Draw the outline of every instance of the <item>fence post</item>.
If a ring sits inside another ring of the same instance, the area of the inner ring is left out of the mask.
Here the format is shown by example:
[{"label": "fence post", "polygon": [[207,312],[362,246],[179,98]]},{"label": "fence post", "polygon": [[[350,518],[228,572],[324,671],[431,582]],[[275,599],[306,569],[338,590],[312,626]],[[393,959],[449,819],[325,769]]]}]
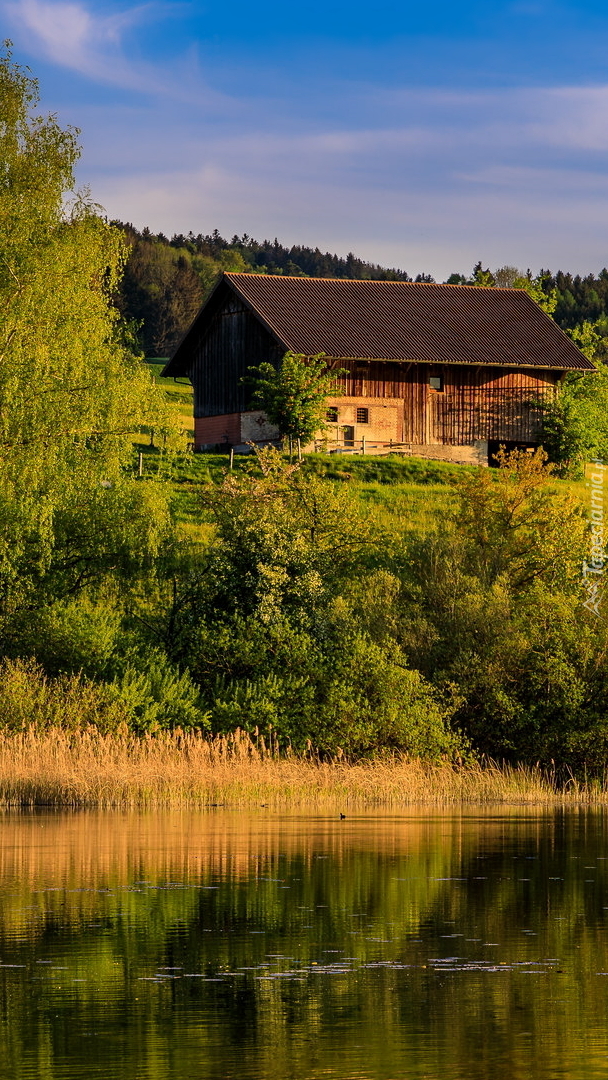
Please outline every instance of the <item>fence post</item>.
[{"label": "fence post", "polygon": [[362,436],[362,455],[365,455],[366,449],[366,441],[365,436]]},{"label": "fence post", "polygon": [[231,471],[233,470],[234,456],[234,447],[231,447],[230,450],[229,466],[229,470]]},{"label": "fence post", "polygon": [[143,475],[143,453],[139,451],[138,458],[138,476],[141,478]]}]

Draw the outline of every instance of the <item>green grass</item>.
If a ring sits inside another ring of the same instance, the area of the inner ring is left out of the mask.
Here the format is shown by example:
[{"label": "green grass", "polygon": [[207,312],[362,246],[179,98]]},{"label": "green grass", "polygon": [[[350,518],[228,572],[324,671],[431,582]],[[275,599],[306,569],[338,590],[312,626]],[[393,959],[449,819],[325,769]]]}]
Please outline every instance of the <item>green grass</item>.
[{"label": "green grass", "polygon": [[175,412],[177,422],[185,437],[185,441],[190,442],[194,441],[193,400],[193,388],[188,379],[162,378],[160,374],[167,362],[166,359],[155,358],[145,361],[154,377],[155,381],[164,391],[168,401]]},{"label": "green grass", "polygon": [[333,480],[390,486],[407,484],[440,486],[449,485],[465,471],[472,472],[477,467],[457,465],[439,461],[433,461],[394,453],[387,455],[375,456],[316,454],[306,456],[304,463],[304,471]]},{"label": "green grass", "polygon": [[[330,455],[311,455],[303,459],[303,470],[333,482],[348,485],[355,502],[359,502],[362,510],[373,517],[378,526],[391,532],[432,531],[449,511],[455,500],[451,483],[458,475],[459,466],[449,467],[440,462],[436,471],[424,460],[378,457],[357,461],[355,469],[341,467]],[[222,453],[197,453],[187,452],[167,454],[148,445],[138,444],[135,449],[142,452],[144,476],[161,476],[173,487],[174,507],[178,521],[191,528],[203,520],[199,494],[201,489],[211,484],[219,484],[229,469],[229,455]],[[236,474],[250,470],[254,463],[249,455],[235,455],[233,468]]]},{"label": "green grass", "polygon": [[[354,498],[379,527],[390,533],[403,534],[409,532],[426,533],[436,530],[449,514],[454,504],[453,484],[462,474],[474,471],[477,467],[406,456],[398,453],[379,456],[320,454],[305,455],[302,465],[303,471],[337,483],[348,485]],[[162,359],[146,360],[159,386],[165,391],[184,437],[184,451],[167,454],[150,445],[149,438],[135,444],[135,449],[143,454],[144,476],[160,476],[173,486],[175,514],[190,535],[209,536],[209,524],[204,521],[199,496],[200,489],[208,485],[220,483],[229,467],[229,455],[221,452],[195,454],[185,449],[186,443],[193,443],[193,391],[190,381],[161,378],[160,373],[167,361]],[[555,480],[556,487],[566,486],[584,502],[588,500],[588,492],[583,481],[577,482]],[[235,455],[233,468],[238,473],[252,468],[251,455]]]}]

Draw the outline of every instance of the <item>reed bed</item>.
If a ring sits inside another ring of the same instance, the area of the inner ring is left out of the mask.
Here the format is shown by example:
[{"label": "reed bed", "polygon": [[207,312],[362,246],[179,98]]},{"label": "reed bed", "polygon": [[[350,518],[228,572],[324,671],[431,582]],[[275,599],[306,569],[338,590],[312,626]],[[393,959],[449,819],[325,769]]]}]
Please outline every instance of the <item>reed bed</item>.
[{"label": "reed bed", "polygon": [[44,806],[76,808],[199,807],[224,806],[242,810],[263,805],[271,809],[334,810],[375,808],[396,809],[412,806],[445,806],[466,803],[486,804],[608,805],[608,785],[604,782],[579,783],[574,777],[559,784],[554,775],[538,768],[502,766],[490,761],[456,766],[449,762],[431,763],[399,756],[354,762],[339,758],[324,762],[312,753],[300,757],[238,731],[231,735],[208,738],[196,733],[168,732],[138,737],[127,731],[105,735],[94,728],[73,732],[56,729],[0,733],[0,808]]}]

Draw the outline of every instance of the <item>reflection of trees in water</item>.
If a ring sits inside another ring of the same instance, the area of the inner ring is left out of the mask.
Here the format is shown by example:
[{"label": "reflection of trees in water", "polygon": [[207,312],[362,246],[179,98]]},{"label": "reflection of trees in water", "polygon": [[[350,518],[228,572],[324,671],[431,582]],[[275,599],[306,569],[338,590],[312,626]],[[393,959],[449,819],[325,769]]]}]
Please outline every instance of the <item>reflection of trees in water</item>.
[{"label": "reflection of trees in water", "polygon": [[[534,1060],[537,1077],[550,1077],[605,1020],[608,990],[596,972],[606,968],[604,827],[600,815],[560,815],[536,818],[378,820],[368,824],[267,819],[248,815],[172,814],[155,816],[86,814],[53,818],[6,818],[0,837],[0,955],[5,962],[26,964],[26,969],[0,968],[1,1014],[11,1022],[0,1025],[0,1056],[18,1076],[44,1044],[50,1063],[85,1054],[78,1024],[116,1032],[99,1051],[107,1076],[133,1077],[128,1067],[145,1055],[147,1076],[221,1076],[232,1059],[244,1075],[260,1077],[312,1076],[319,1074],[343,1076],[365,1067],[370,1078],[401,1070],[414,1077],[440,1071],[449,1077],[523,1077]],[[508,970],[443,972],[429,961],[448,956],[492,959]],[[509,969],[557,956],[563,966],[542,964],[533,975]],[[168,977],[188,973],[224,979],[220,982]],[[260,977],[278,971],[292,973],[280,979]],[[179,1062],[165,1071],[179,1044]],[[165,969],[161,981],[141,981]],[[51,959],[61,972],[35,962]],[[346,971],[334,973],[346,955]]]}]

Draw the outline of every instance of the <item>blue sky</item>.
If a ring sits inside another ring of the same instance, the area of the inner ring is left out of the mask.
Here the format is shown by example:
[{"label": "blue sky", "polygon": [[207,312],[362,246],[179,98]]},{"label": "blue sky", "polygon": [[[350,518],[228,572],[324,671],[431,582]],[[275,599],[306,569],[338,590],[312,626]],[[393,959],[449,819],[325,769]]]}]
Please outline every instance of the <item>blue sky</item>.
[{"label": "blue sky", "polygon": [[44,107],[83,130],[79,179],[112,216],[170,234],[177,231],[243,233],[307,244],[443,278],[453,271],[468,272],[478,258],[486,265],[597,271],[608,263],[608,5],[597,0],[526,0],[432,4],[312,0],[304,5],[270,2],[199,3],[163,0],[131,5],[83,0],[0,0],[0,36],[13,39],[16,59],[30,66],[40,81]]}]

